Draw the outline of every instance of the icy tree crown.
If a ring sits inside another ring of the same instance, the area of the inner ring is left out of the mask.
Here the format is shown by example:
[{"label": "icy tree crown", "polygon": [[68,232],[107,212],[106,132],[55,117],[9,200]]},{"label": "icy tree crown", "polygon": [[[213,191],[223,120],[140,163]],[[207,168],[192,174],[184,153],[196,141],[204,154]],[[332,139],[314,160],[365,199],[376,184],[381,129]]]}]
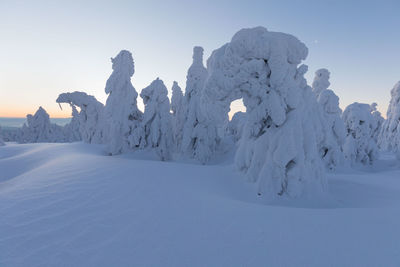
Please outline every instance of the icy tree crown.
[{"label": "icy tree crown", "polygon": [[[134,73],[134,63],[133,58],[131,52],[130,52],[126,50],[123,50],[119,52],[119,53],[115,58],[111,58],[113,73],[109,80],[107,81],[105,91],[108,94],[112,92],[115,88],[119,88],[123,86],[124,85],[120,85],[120,83],[128,82],[133,75]],[[110,79],[114,76],[118,76],[113,79]]]}]

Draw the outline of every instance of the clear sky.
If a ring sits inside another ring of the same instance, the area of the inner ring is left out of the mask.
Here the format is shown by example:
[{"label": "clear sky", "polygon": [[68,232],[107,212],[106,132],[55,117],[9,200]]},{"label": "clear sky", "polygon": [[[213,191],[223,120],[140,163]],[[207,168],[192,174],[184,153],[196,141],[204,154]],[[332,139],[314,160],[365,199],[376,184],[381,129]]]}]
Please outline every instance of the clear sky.
[{"label": "clear sky", "polygon": [[377,102],[379,111],[385,112],[390,99],[390,90],[400,77],[400,1],[267,1],[151,1],[16,1],[0,0],[0,117],[22,117],[42,106],[54,117],[69,117],[71,110],[66,105],[62,112],[55,101],[59,93],[78,90],[91,94],[105,104],[106,96],[104,92],[105,83],[111,72],[111,58],[124,48],[133,52],[136,72],[132,78],[133,85],[138,92],[159,76],[170,90],[174,79],[184,88],[187,68],[191,65],[192,47],[199,44],[205,48],[205,60],[217,48],[227,42],[239,29],[261,25],[272,31],[279,31],[293,34],[309,47],[309,55],[305,63],[310,67],[306,77],[311,85],[315,69],[328,68],[331,73],[331,88],[339,95],[342,108],[355,101],[367,103]]}]

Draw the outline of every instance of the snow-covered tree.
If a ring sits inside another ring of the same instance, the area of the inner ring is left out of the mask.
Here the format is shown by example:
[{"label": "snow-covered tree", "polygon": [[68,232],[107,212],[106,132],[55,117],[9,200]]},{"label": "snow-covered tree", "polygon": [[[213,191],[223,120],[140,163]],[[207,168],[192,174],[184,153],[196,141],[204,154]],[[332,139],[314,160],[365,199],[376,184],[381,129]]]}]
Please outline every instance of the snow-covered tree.
[{"label": "snow-covered tree", "polygon": [[171,107],[173,117],[172,122],[173,133],[174,141],[176,145],[176,150],[180,150],[183,134],[183,129],[185,121],[186,114],[186,110],[184,98],[183,94],[181,89],[176,81],[174,81],[173,84],[172,88]]},{"label": "snow-covered tree", "polygon": [[20,143],[29,143],[52,142],[66,142],[65,136],[63,132],[63,127],[57,125],[50,122],[50,118],[47,112],[41,107],[40,107],[33,116],[30,114],[27,115],[27,124],[24,124],[21,130],[20,130],[16,141]]},{"label": "snow-covered tree", "polygon": [[372,110],[370,105],[355,102],[347,107],[343,113],[342,117],[345,123],[345,129],[347,134],[344,146],[344,151],[346,159],[353,165],[360,163],[364,165],[372,164],[378,158],[378,148],[373,135],[375,128],[375,119],[371,112]]},{"label": "snow-covered tree", "polygon": [[391,98],[389,106],[387,112],[387,119],[383,122],[382,129],[379,136],[379,143],[381,148],[389,151],[393,151],[397,156],[400,160],[400,81],[395,84],[395,85],[391,91]]},{"label": "snow-covered tree", "polygon": [[143,126],[145,133],[145,138],[142,139],[143,147],[153,147],[162,160],[170,160],[173,147],[173,142],[171,118],[170,107],[170,103],[167,95],[168,91],[163,82],[163,81],[158,78],[147,87],[142,90],[140,94],[141,97],[145,106],[145,110],[143,118]]},{"label": "snow-covered tree", "polygon": [[332,170],[339,166],[344,164],[344,160],[343,147],[345,139],[344,123],[341,117],[342,111],[339,107],[339,98],[332,90],[328,89],[330,82],[329,83],[330,72],[326,69],[320,69],[316,71],[313,86],[313,91],[321,108],[320,113],[324,131],[324,137],[322,141],[319,145],[319,152],[327,168]]},{"label": "snow-covered tree", "polygon": [[132,55],[129,51],[123,50],[115,57],[111,59],[113,72],[107,81],[105,89],[106,94],[109,94],[105,108],[106,123],[108,152],[112,155],[121,153],[128,150],[139,146],[143,134],[143,130],[140,126],[143,114],[141,112],[137,107],[137,97],[138,95],[131,83],[131,78],[134,73],[134,64]]},{"label": "snow-covered tree", "polygon": [[[307,65],[298,66],[307,56],[308,51],[306,46],[293,36],[277,32],[270,32],[262,27],[248,29],[243,29],[234,35],[231,42],[214,51],[207,63],[207,69],[209,73],[202,95],[202,109],[207,114],[207,118],[211,125],[217,126],[227,122],[230,103],[234,100],[243,98],[243,102],[246,107],[246,121],[235,160],[236,164],[240,170],[244,172],[249,181],[257,182],[259,194],[288,196],[292,197],[325,191],[326,181],[324,173],[324,167],[319,155],[317,145],[321,139],[321,122],[314,109],[318,106],[315,96],[305,80],[304,75],[307,70]],[[211,143],[211,150],[215,143]]]},{"label": "snow-covered tree", "polygon": [[329,79],[330,77],[330,72],[326,69],[320,69],[316,71],[315,74],[314,80],[312,84],[313,92],[316,94],[317,98],[318,98],[321,93],[326,90],[327,90],[330,85]]},{"label": "snow-covered tree", "polygon": [[200,97],[207,75],[207,71],[203,64],[203,48],[198,46],[193,48],[193,62],[188,71],[187,76],[185,95],[186,115],[183,133],[182,145],[181,148],[183,153],[187,154],[191,157],[198,159],[200,162],[205,163],[209,158],[210,152],[208,148],[203,146],[207,141],[208,135],[209,137],[207,126],[199,123],[206,120],[203,115],[199,106],[200,102]]},{"label": "snow-covered tree", "polygon": [[374,119],[373,121],[372,130],[372,134],[375,141],[377,142],[378,146],[379,146],[378,142],[380,131],[381,133],[382,126],[385,120],[377,109],[377,103],[372,103],[370,106],[371,110],[371,113]]},{"label": "snow-covered tree", "polygon": [[235,142],[239,140],[241,138],[243,130],[243,128],[246,122],[246,113],[244,112],[236,112],[233,116],[228,125],[228,134],[232,136],[233,136]]},{"label": "snow-covered tree", "polygon": [[[105,129],[104,106],[101,102],[97,101],[95,97],[82,92],[76,92],[60,94],[56,101],[58,103],[68,103],[72,108],[72,120],[69,124],[65,126],[66,130],[67,136],[71,136],[72,141],[76,141],[75,139],[81,136],[82,140],[87,143],[91,143],[100,144],[105,142],[105,135],[104,133]],[[76,111],[79,106],[80,112]],[[76,129],[78,129],[78,133],[76,133]]]},{"label": "snow-covered tree", "polygon": [[81,141],[82,139],[80,131],[79,113],[77,109],[74,105],[71,105],[72,111],[72,117],[70,122],[63,127],[63,131],[67,142],[72,142]]}]

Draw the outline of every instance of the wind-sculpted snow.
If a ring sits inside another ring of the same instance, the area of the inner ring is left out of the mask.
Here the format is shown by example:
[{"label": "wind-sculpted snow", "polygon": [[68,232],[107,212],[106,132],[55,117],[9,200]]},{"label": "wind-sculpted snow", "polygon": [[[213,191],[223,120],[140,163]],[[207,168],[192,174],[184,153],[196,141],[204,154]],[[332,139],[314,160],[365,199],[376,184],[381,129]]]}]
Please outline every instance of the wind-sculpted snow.
[{"label": "wind-sculpted snow", "polygon": [[[230,104],[233,100],[242,98],[247,111],[247,119],[236,155],[236,165],[245,174],[249,181],[257,182],[259,194],[287,196],[292,197],[323,192],[326,187],[326,182],[323,165],[318,153],[317,145],[322,139],[320,120],[315,113],[316,100],[303,75],[307,70],[306,65],[297,66],[306,58],[308,51],[306,46],[293,36],[287,34],[275,32],[268,32],[263,26],[250,29],[244,29],[235,34],[231,42],[214,51],[207,62],[207,69],[209,73],[202,95],[202,109],[207,118],[204,125],[217,131],[227,124]],[[218,141],[218,135],[216,139],[211,139],[208,145],[209,151],[213,151]]]},{"label": "wind-sculpted snow", "polygon": [[[82,138],[84,142],[97,144],[104,143],[104,105],[95,99],[96,98],[83,92],[78,92],[76,91],[71,93],[66,93],[60,94],[56,101],[58,103],[67,103],[71,105],[72,109],[72,119],[70,123],[65,126],[66,130],[70,137],[71,141]],[[80,112],[77,111],[76,107],[80,107]]]},{"label": "wind-sculpted snow", "polygon": [[181,144],[183,136],[183,129],[185,121],[186,113],[186,109],[185,100],[181,89],[176,81],[174,81],[173,84],[172,88],[171,107],[172,114],[173,116],[172,121],[173,135],[176,148],[179,151],[181,147]]},{"label": "wind-sculpted snow", "polygon": [[370,165],[374,163],[378,156],[378,148],[374,137],[374,133],[376,126],[376,122],[374,116],[371,114],[372,110],[370,105],[355,102],[347,107],[343,113],[342,117],[344,121],[347,134],[344,149],[346,159],[353,165],[359,164]]},{"label": "wind-sculpted snow", "polygon": [[186,116],[184,125],[182,145],[181,148],[183,153],[198,160],[203,163],[207,162],[211,156],[213,151],[207,146],[208,140],[215,139],[213,132],[208,131],[207,125],[201,123],[205,122],[205,118],[201,111],[199,106],[200,102],[200,97],[207,75],[207,71],[203,64],[203,47],[194,47],[193,52],[193,62],[188,71],[187,76],[185,95]]},{"label": "wind-sculpted snow", "polygon": [[22,128],[18,132],[15,140],[19,143],[39,143],[48,142],[52,143],[57,142],[67,142],[66,137],[64,133],[63,127],[56,124],[50,123],[50,119],[48,113],[41,107],[40,107],[33,116],[30,114],[27,115],[27,124],[24,124]]},{"label": "wind-sculpted snow", "polygon": [[113,71],[106,84],[105,91],[108,96],[105,108],[106,128],[107,131],[106,138],[108,146],[107,150],[112,155],[121,153],[128,150],[139,146],[143,135],[143,131],[140,125],[143,113],[137,108],[137,97],[138,95],[131,83],[131,78],[134,73],[134,64],[132,55],[129,51],[123,50],[115,57],[111,59]]},{"label": "wind-sculpted snow", "polygon": [[145,132],[145,138],[142,139],[141,147],[150,147],[155,149],[161,160],[168,160],[171,158],[171,154],[173,150],[173,141],[171,120],[170,107],[170,103],[167,95],[168,91],[163,82],[163,81],[158,78],[147,87],[143,89],[140,94],[141,97],[145,106],[145,110],[142,123],[142,126]]},{"label": "wind-sculpted snow", "polygon": [[326,69],[320,69],[316,71],[313,86],[313,91],[316,96],[321,109],[319,112],[321,116],[321,122],[324,128],[324,137],[322,143],[319,144],[319,152],[327,168],[332,170],[339,166],[344,165],[344,159],[343,148],[345,137],[344,123],[341,117],[342,111],[339,107],[339,98],[333,91],[328,89],[330,82],[329,83],[330,72]]},{"label": "wind-sculpted snow", "polygon": [[391,91],[391,98],[389,106],[387,112],[387,119],[383,123],[381,131],[379,137],[379,141],[381,148],[391,151],[395,152],[400,160],[400,81],[395,84],[395,85]]}]

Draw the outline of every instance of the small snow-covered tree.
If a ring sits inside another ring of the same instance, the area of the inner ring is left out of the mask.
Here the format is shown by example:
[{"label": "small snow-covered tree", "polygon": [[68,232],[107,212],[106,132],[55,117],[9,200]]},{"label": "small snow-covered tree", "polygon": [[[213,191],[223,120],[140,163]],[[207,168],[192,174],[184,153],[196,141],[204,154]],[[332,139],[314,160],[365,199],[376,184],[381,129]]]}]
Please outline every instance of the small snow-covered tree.
[{"label": "small snow-covered tree", "polygon": [[203,146],[207,141],[209,135],[207,125],[199,123],[206,120],[205,119],[199,106],[201,93],[207,76],[207,70],[203,64],[203,48],[196,46],[193,50],[193,62],[188,71],[187,76],[185,95],[186,115],[183,131],[183,136],[181,149],[183,153],[190,154],[188,155],[199,160],[200,162],[205,163],[209,158],[211,151],[206,147]]},{"label": "small snow-covered tree", "polygon": [[50,122],[50,118],[47,112],[41,107],[40,107],[33,116],[30,114],[27,115],[27,124],[24,124],[17,137],[17,142],[22,143],[29,143],[52,142],[65,142],[66,140],[63,131],[63,127],[57,125]]},{"label": "small snow-covered tree", "polygon": [[379,146],[378,142],[379,136],[379,134],[382,128],[383,123],[385,120],[377,109],[377,103],[373,103],[370,105],[371,111],[371,113],[374,119],[373,121],[372,128],[372,134],[375,141],[378,145]]},{"label": "small snow-covered tree", "polygon": [[[326,182],[323,165],[319,155],[317,146],[321,138],[321,122],[314,109],[318,106],[316,99],[304,77],[307,67],[304,65],[297,67],[306,57],[308,52],[306,46],[293,36],[277,32],[270,32],[262,27],[243,29],[234,35],[231,42],[214,51],[207,62],[208,77],[202,93],[202,108],[210,125],[217,129],[222,124],[227,123],[230,103],[237,99],[243,98],[243,102],[246,107],[246,121],[235,160],[237,167],[245,174],[249,181],[257,182],[259,194],[275,195],[294,197],[306,194],[312,194],[324,191],[326,187]],[[211,142],[209,146],[211,150],[215,147],[215,142]]]},{"label": "small snow-covered tree", "polygon": [[[87,143],[91,143],[100,144],[105,142],[105,126],[104,109],[104,105],[98,101],[97,101],[95,97],[82,92],[75,91],[71,93],[66,93],[60,94],[56,101],[58,103],[67,103],[71,105],[73,111],[72,116],[73,114],[72,120],[70,124],[65,126],[66,128],[67,136],[72,135],[72,139],[78,138],[78,134],[76,132],[76,128],[78,128],[79,136],[81,136],[82,140]],[[80,112],[77,111],[76,107],[80,107]]]},{"label": "small snow-covered tree", "polygon": [[326,69],[320,69],[316,71],[313,86],[313,91],[316,96],[321,109],[320,113],[324,131],[324,137],[322,141],[319,145],[319,149],[320,155],[328,169],[335,169],[336,167],[344,164],[343,145],[344,145],[345,137],[344,123],[341,117],[342,111],[339,107],[339,98],[332,90],[328,89],[330,82],[329,83],[330,72]]},{"label": "small snow-covered tree", "polygon": [[130,51],[122,50],[116,57],[111,59],[113,71],[106,84],[105,91],[108,96],[105,108],[106,126],[107,132],[106,139],[107,137],[108,152],[112,155],[121,153],[128,150],[139,146],[143,135],[143,131],[140,126],[143,114],[141,112],[137,107],[137,97],[138,95],[131,83],[131,78],[134,73],[134,62]]},{"label": "small snow-covered tree", "polygon": [[379,137],[379,143],[382,149],[392,151],[397,155],[398,159],[400,159],[400,81],[395,84],[395,85],[391,91],[391,98],[389,106],[387,112],[387,118],[383,123],[381,131]]},{"label": "small snow-covered tree", "polygon": [[317,98],[318,98],[321,93],[329,88],[330,84],[329,80],[330,76],[330,72],[326,69],[320,69],[316,71],[315,74],[314,80],[312,84],[313,92],[316,94]]},{"label": "small snow-covered tree", "polygon": [[72,117],[70,122],[63,127],[63,131],[67,142],[74,142],[82,140],[81,134],[79,128],[80,125],[79,120],[79,113],[74,105],[71,105],[72,111]]},{"label": "small snow-covered tree", "polygon": [[228,125],[228,134],[232,136],[233,136],[235,142],[236,142],[241,138],[243,130],[243,128],[246,122],[246,113],[242,112],[236,112],[233,116]]},{"label": "small snow-covered tree", "polygon": [[145,106],[145,110],[143,118],[143,126],[145,133],[145,138],[142,139],[143,147],[153,147],[162,160],[170,160],[173,147],[173,142],[170,107],[170,103],[167,95],[168,93],[167,89],[164,84],[163,81],[158,78],[147,87],[142,90],[140,94],[141,97]]},{"label": "small snow-covered tree", "polygon": [[185,121],[186,114],[186,110],[184,98],[183,94],[181,89],[176,81],[174,81],[173,84],[172,88],[171,107],[173,117],[172,122],[173,133],[174,141],[176,145],[176,150],[180,150],[183,134],[183,129]]},{"label": "small snow-covered tree", "polygon": [[353,165],[357,164],[370,165],[378,158],[378,148],[373,135],[375,127],[375,119],[371,113],[372,110],[370,105],[355,102],[347,107],[343,113],[342,117],[345,123],[346,139],[344,146],[344,150],[345,158]]}]

